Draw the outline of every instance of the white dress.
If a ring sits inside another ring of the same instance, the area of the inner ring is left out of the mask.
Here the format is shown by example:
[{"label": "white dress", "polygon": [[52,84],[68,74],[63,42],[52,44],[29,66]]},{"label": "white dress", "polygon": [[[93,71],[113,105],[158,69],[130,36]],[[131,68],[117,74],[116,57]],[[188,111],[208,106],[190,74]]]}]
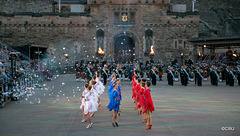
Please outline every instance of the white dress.
[{"label": "white dress", "polygon": [[85,90],[82,91],[82,102],[80,108],[81,109],[83,109],[83,106],[85,106],[85,95],[87,92],[86,88]]},{"label": "white dress", "polygon": [[84,114],[88,114],[89,110],[89,108],[91,105],[89,97],[90,97],[90,92],[87,92],[85,95],[85,103],[84,110]]},{"label": "white dress", "polygon": [[97,111],[98,105],[97,101],[97,97],[94,92],[90,91],[92,92],[88,92],[85,94],[85,98],[86,102],[85,100],[84,114],[86,114],[90,112],[94,112]]},{"label": "white dress", "polygon": [[104,93],[105,87],[102,82],[101,82],[99,78],[96,78],[96,83],[97,81],[96,85],[96,89],[98,93],[98,94],[100,98],[100,95]]}]

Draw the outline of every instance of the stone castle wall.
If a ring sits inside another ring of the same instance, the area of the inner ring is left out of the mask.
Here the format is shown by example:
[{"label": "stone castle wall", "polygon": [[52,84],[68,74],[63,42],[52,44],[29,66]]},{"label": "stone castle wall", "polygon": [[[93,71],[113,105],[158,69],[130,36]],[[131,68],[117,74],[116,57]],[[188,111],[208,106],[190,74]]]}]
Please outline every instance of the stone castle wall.
[{"label": "stone castle wall", "polygon": [[[198,12],[200,16],[199,35],[201,37],[219,36],[240,35],[240,20],[239,22],[240,14],[240,0],[197,0],[195,4],[195,8]],[[57,2],[54,2],[54,0],[0,0],[0,12],[10,13],[15,12],[55,12],[58,7]],[[171,3],[172,4],[186,4],[187,11],[192,11],[192,0],[95,0],[89,0],[86,2],[90,5],[109,4],[116,5],[123,4],[132,5],[151,4],[155,5],[158,4],[162,5]]]},{"label": "stone castle wall", "polygon": [[0,0],[0,12],[10,13],[17,12],[51,12],[53,11],[53,7],[52,0]]},{"label": "stone castle wall", "polygon": [[[197,0],[195,4],[195,8],[199,14],[200,18],[199,35],[201,37],[224,36],[239,35],[240,35],[240,19],[239,21],[240,15],[240,0]],[[171,0],[172,5],[173,4],[186,4],[187,6],[187,11],[191,11],[192,9],[192,0]]]},{"label": "stone castle wall", "polygon": [[[73,64],[76,59],[90,59],[94,60],[96,57],[97,47],[96,34],[97,30],[102,29],[104,32],[104,48],[105,54],[104,59],[112,59],[114,55],[113,38],[125,31],[132,34],[135,38],[136,55],[135,59],[148,60],[151,58],[144,55],[145,50],[145,39],[144,41],[145,30],[150,29],[153,31],[153,44],[155,52],[154,60],[162,60],[166,63],[175,58],[180,59],[180,53],[184,52],[184,59],[190,58],[194,55],[193,48],[188,42],[187,40],[198,36],[199,18],[198,14],[189,12],[187,13],[174,13],[168,12],[168,4],[150,4],[148,5],[144,4],[128,5],[106,4],[97,4],[91,6],[91,14],[82,16],[84,15],[67,14],[67,16],[56,14],[44,13],[37,16],[31,15],[16,15],[12,14],[11,16],[4,14],[0,15],[0,40],[8,45],[14,46],[29,45],[35,45],[48,47],[49,58],[57,64],[62,63],[69,63]],[[136,14],[136,20],[132,27],[117,27],[114,23],[114,17],[113,12],[117,10],[122,10],[127,13],[131,10],[135,10]],[[69,54],[68,61],[65,62],[66,58],[64,56],[65,53]]]}]

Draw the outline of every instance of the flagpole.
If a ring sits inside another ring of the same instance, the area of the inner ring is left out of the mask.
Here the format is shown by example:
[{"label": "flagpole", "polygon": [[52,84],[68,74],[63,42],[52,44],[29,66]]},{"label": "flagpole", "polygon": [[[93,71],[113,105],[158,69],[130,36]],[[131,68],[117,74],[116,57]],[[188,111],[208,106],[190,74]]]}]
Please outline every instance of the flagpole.
[{"label": "flagpole", "polygon": [[196,1],[194,0],[192,0],[192,12],[196,11],[195,10],[195,9],[194,5]]},{"label": "flagpole", "polygon": [[60,3],[61,5],[61,0],[59,0],[59,14],[61,12],[61,8]]}]

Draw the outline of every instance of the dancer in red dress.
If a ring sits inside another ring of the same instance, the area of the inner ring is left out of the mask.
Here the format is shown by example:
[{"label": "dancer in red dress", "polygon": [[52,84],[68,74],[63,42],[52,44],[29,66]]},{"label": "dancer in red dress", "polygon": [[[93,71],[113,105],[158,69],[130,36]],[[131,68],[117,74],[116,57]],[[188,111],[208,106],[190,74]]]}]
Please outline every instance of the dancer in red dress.
[{"label": "dancer in red dress", "polygon": [[132,85],[135,81],[135,79],[134,79],[137,75],[137,71],[135,69],[134,74],[132,78]]},{"label": "dancer in red dress", "polygon": [[[144,110],[145,105],[144,101],[144,97],[143,94],[146,89],[145,88],[145,80],[142,80],[140,84],[141,86],[141,88],[138,93],[139,95],[139,103],[137,107],[141,110],[139,111],[142,111]],[[143,111],[143,113],[143,119],[142,123],[145,123],[146,121],[146,117],[144,113]]]},{"label": "dancer in red dress", "polygon": [[136,82],[134,81],[137,79],[135,79],[137,75],[137,73],[138,72],[134,71],[134,76],[133,74],[132,81],[131,82],[133,86],[132,91],[133,91],[132,94],[132,98],[135,104],[135,92],[133,88],[136,86]]},{"label": "dancer in red dress", "polygon": [[135,76],[133,82],[132,80],[133,85],[132,92],[132,98],[135,104],[136,104],[135,97],[136,97],[135,90],[136,84],[137,86],[136,79],[138,79],[138,76]]},{"label": "dancer in red dress", "polygon": [[140,84],[141,80],[140,78],[139,80],[137,75],[135,82],[136,82],[136,85],[134,89],[135,93],[135,102],[136,106],[135,109],[138,109],[138,114],[141,114],[142,112],[142,111],[138,106],[140,102],[140,99],[139,92],[141,88]]},{"label": "dancer in red dress", "polygon": [[147,82],[146,86],[146,90],[143,92],[144,98],[144,109],[143,113],[145,113],[147,122],[146,125],[146,129],[148,129],[146,130],[151,129],[152,125],[152,121],[151,117],[150,112],[152,113],[153,110],[154,112],[154,107],[152,99],[150,92],[150,89],[149,88],[151,84],[150,82]]}]

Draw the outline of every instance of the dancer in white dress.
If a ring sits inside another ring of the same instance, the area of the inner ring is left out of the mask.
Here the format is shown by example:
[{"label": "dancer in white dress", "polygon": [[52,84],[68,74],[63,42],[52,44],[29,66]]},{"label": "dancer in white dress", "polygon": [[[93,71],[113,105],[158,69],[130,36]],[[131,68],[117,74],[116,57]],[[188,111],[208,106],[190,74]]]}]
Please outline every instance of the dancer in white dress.
[{"label": "dancer in white dress", "polygon": [[[91,91],[93,92],[92,97],[93,102],[94,101],[93,105],[94,109],[97,109],[99,105],[98,104],[98,100],[99,94],[97,89],[96,88],[96,81],[91,81],[90,83],[92,86],[92,90]],[[91,112],[90,116],[92,117],[94,114],[94,112]]]},{"label": "dancer in white dress", "polygon": [[87,90],[89,91],[85,94],[85,102],[84,113],[87,119],[88,124],[86,128],[91,128],[93,124],[91,120],[90,112],[91,113],[92,113],[96,111],[97,111],[98,104],[96,100],[97,100],[97,98],[92,90],[92,86],[88,86]]},{"label": "dancer in white dress", "polygon": [[98,92],[98,103],[100,107],[101,103],[100,97],[104,92],[105,88],[103,84],[100,79],[101,79],[99,74],[100,73],[96,72],[96,81],[95,79],[96,83],[96,88]]},{"label": "dancer in white dress", "polygon": [[85,103],[85,94],[87,93],[87,89],[89,85],[87,84],[84,85],[84,90],[82,92],[82,102],[80,108],[81,110],[82,108],[83,112],[82,122],[86,122],[87,120],[85,117],[84,111]]}]

